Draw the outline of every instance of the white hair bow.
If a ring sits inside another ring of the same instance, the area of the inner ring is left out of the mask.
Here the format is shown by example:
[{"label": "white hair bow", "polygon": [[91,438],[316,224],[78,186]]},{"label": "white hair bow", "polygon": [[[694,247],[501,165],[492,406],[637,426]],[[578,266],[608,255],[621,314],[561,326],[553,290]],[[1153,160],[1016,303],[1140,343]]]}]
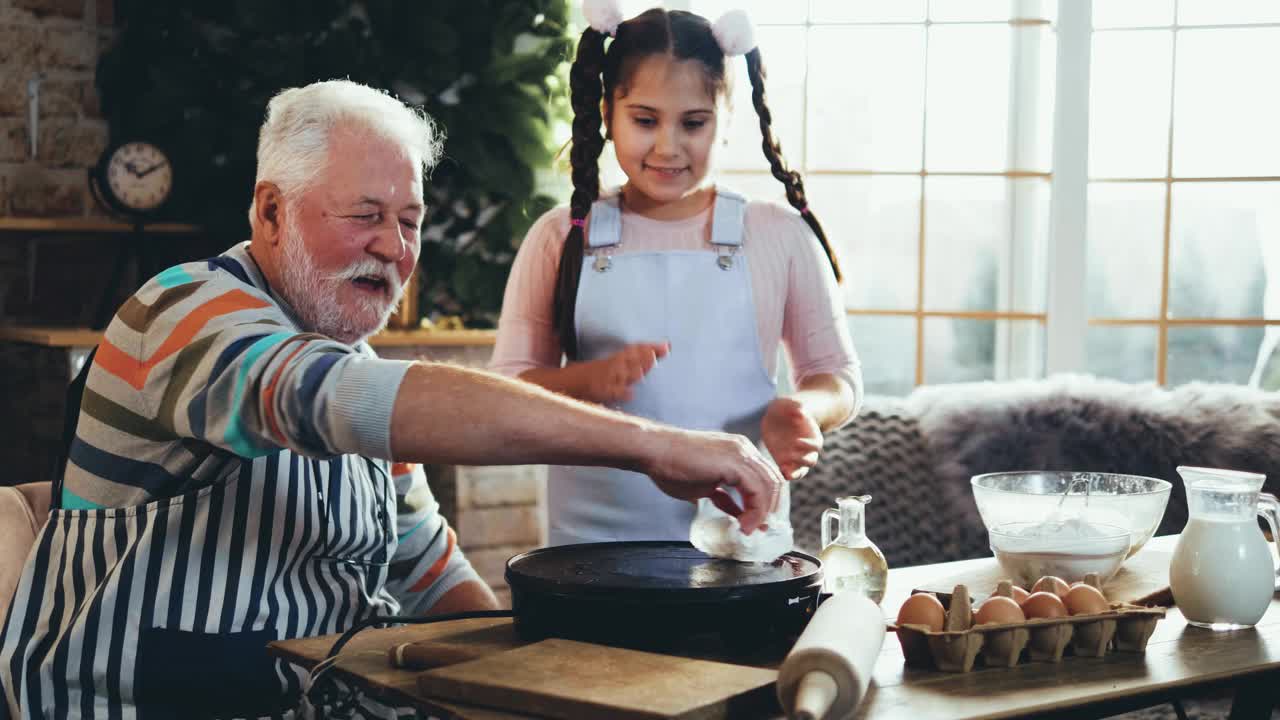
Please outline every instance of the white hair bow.
[{"label": "white hair bow", "polygon": [[728,56],[736,56],[743,55],[756,48],[754,27],[746,12],[740,9],[735,9],[726,12],[714,23],[712,31],[722,51]]},{"label": "white hair bow", "polygon": [[619,24],[623,21],[623,12],[619,0],[583,0],[583,13],[590,27],[599,32],[611,36],[615,35]]},{"label": "white hair bow", "polygon": [[[712,26],[713,34],[722,51],[728,56],[742,56],[756,47],[754,27],[746,12],[740,9],[726,11]],[[623,22],[623,10],[620,0],[583,0],[583,13],[590,27],[598,32],[615,37],[619,25]]]}]

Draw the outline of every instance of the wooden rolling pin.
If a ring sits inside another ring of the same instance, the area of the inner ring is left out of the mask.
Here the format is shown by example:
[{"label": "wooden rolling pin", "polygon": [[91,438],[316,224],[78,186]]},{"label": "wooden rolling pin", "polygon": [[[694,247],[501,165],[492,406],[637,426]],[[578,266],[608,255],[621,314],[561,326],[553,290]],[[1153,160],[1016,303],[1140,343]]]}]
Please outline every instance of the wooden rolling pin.
[{"label": "wooden rolling pin", "polygon": [[777,682],[778,699],[790,720],[833,720],[852,716],[867,690],[874,666],[886,634],[886,625],[880,607],[868,598],[856,592],[847,591],[832,596],[821,604],[780,667]]},{"label": "wooden rolling pin", "polygon": [[456,645],[430,641],[420,641],[418,642],[401,644],[391,647],[388,651],[389,662],[395,667],[413,670],[428,670],[484,657],[488,652]]}]

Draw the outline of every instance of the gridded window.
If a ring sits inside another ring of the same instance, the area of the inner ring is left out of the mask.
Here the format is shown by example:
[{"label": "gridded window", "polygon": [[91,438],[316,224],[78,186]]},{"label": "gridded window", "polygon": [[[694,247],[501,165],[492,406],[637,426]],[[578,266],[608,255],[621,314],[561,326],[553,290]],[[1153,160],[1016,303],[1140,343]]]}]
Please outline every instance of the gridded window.
[{"label": "gridded window", "polygon": [[[805,176],[809,199],[843,262],[848,319],[870,392],[904,394],[918,384],[1041,376],[1050,370],[1089,372],[1128,381],[1227,381],[1280,390],[1280,95],[1270,90],[1280,59],[1280,3],[1275,0],[1094,0],[1091,4],[1045,0],[666,0],[666,8],[693,10],[713,20],[728,9],[743,8],[752,16],[768,78],[769,101],[784,154]],[[739,76],[729,144],[720,158],[720,180],[756,198],[782,200],[782,186],[769,175],[742,66],[735,64]],[[604,174],[613,183],[625,179],[615,169]]]},{"label": "gridded window", "polygon": [[[800,2],[693,0],[688,8],[713,20],[729,7],[743,7],[752,15],[768,79],[768,95],[785,156],[805,174],[810,203],[840,255],[846,276],[844,291],[850,326],[870,392],[903,394],[919,383],[1037,376],[1043,373],[1046,258],[1055,44],[1053,3],[958,0],[877,1],[815,0]],[[723,180],[755,197],[782,200],[782,186],[769,175],[750,102],[739,99],[722,168]],[[745,98],[745,77],[739,77],[738,97]]]},{"label": "gridded window", "polygon": [[1280,4],[1269,0],[1144,0],[1140,2],[1093,2],[1088,209],[1088,371],[1123,379],[1175,384],[1196,380],[1249,383],[1280,389],[1280,238],[1280,94],[1273,92],[1275,68],[1280,67]]}]

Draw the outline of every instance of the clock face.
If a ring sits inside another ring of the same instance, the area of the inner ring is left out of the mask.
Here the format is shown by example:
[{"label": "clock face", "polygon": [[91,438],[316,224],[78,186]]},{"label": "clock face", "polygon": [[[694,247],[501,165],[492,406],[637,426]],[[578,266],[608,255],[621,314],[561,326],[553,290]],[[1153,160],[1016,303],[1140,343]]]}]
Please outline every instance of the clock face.
[{"label": "clock face", "polygon": [[106,173],[110,191],[119,202],[129,209],[140,211],[152,210],[160,206],[168,197],[172,189],[172,167],[167,157],[155,146],[142,142],[131,142],[122,145],[113,152],[108,162]]}]

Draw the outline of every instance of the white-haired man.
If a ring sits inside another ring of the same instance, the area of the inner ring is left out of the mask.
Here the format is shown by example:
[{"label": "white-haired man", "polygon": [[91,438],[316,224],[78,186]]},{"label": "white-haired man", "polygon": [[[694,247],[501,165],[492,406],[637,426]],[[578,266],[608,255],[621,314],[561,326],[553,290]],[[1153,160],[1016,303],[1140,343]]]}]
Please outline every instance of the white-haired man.
[{"label": "white-haired man", "polygon": [[108,328],[90,367],[64,477],[55,487],[54,510],[29,559],[0,639],[1,712],[27,717],[135,717],[258,716],[293,707],[303,682],[298,669],[265,656],[269,640],[338,632],[376,614],[435,613],[495,607],[494,597],[465,560],[416,462],[606,464],[644,472],[667,493],[687,500],[705,496],[732,508],[723,485],[735,485],[744,499],[740,519],[745,530],[756,528],[775,500],[781,477],[744,438],[669,428],[590,406],[490,374],[440,365],[377,359],[363,341],[383,327],[418,259],[424,172],[437,156],[428,120],[387,95],[351,82],[333,81],[285,91],[272,100],[260,136],[249,241],[207,261],[176,266],[155,277],[124,304]]}]

